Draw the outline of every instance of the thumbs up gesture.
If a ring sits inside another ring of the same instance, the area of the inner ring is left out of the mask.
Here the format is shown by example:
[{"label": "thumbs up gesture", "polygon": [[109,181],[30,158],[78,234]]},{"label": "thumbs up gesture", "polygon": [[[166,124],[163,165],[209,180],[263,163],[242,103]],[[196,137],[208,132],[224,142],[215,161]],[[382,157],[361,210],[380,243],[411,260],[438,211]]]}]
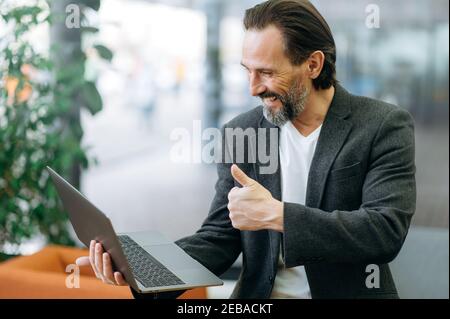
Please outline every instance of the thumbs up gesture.
[{"label": "thumbs up gesture", "polygon": [[254,231],[264,229],[270,229],[283,232],[283,203],[273,198],[270,192],[257,182],[246,175],[235,163],[231,168],[231,173],[233,177],[242,187],[235,187],[231,189],[228,195],[228,207],[230,219],[234,228],[241,230],[247,230]]}]

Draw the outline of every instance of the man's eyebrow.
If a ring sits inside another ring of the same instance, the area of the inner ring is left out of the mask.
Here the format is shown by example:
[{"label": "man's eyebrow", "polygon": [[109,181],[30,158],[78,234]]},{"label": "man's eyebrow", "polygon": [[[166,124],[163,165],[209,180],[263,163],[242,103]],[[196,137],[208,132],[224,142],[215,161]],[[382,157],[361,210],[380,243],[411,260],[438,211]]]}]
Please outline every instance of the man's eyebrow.
[{"label": "man's eyebrow", "polygon": [[[267,71],[271,72],[275,71],[271,68],[256,68],[255,70],[259,72]],[[244,67],[245,69],[249,70],[249,68],[242,62],[240,62],[240,65]]]},{"label": "man's eyebrow", "polygon": [[249,68],[241,61],[240,64],[242,66],[247,69]]}]

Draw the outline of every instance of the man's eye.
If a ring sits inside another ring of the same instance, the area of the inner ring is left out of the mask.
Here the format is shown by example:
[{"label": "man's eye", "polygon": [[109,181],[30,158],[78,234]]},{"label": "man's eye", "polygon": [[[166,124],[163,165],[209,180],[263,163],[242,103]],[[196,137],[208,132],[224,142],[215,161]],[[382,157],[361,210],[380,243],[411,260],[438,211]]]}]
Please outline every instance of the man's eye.
[{"label": "man's eye", "polygon": [[261,74],[267,76],[271,76],[273,73],[269,71],[262,71]]}]

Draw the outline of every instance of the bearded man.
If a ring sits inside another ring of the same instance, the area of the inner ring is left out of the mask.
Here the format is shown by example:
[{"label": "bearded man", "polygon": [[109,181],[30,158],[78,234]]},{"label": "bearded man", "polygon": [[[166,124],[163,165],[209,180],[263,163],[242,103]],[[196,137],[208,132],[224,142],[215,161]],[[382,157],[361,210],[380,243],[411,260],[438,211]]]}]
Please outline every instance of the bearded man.
[{"label": "bearded man", "polygon": [[[218,276],[224,273],[242,252],[242,271],[231,298],[399,298],[388,265],[400,251],[408,231],[416,200],[413,119],[404,109],[376,100],[350,94],[336,80],[336,49],[331,30],[325,20],[310,2],[298,0],[269,0],[247,10],[244,18],[245,36],[243,47],[242,65],[248,73],[251,94],[261,98],[263,105],[237,117],[226,124],[224,128],[276,129],[278,133],[276,153],[279,164],[273,175],[260,173],[261,162],[219,163],[216,191],[209,214],[201,227],[194,235],[178,240],[176,244]],[[100,244],[92,242],[90,262],[99,277],[109,283],[126,284],[121,273],[112,272],[108,254],[103,252]],[[148,295],[133,292],[136,298],[175,297],[183,292]],[[375,269],[377,278],[372,282],[368,278]],[[79,264],[90,263],[86,256]]]}]

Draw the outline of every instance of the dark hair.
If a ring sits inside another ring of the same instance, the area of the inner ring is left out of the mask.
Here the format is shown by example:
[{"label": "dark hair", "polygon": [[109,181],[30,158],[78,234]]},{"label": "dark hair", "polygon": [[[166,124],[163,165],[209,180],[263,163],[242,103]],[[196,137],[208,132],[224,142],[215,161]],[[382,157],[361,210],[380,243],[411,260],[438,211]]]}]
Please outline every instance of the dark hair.
[{"label": "dark hair", "polygon": [[246,30],[252,29],[261,30],[270,25],[274,25],[280,30],[283,35],[286,54],[293,65],[298,65],[302,63],[315,51],[319,50],[323,52],[325,57],[324,65],[320,75],[313,82],[315,89],[326,89],[337,84],[335,63],[336,61],[336,49],[334,39],[330,29],[326,21],[312,4],[306,0],[269,0],[246,10],[244,20],[244,26]]}]

